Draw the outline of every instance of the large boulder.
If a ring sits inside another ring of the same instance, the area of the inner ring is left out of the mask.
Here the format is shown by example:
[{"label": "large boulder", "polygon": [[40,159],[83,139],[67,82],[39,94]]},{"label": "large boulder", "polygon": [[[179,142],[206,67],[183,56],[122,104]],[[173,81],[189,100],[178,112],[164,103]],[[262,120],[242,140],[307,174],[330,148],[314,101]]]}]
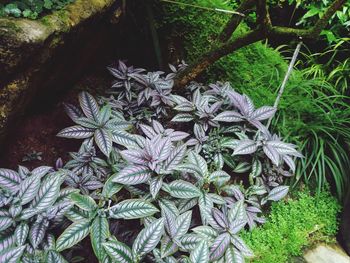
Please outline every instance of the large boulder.
[{"label": "large boulder", "polygon": [[91,67],[111,43],[107,40],[111,33],[110,29],[115,27],[111,21],[118,21],[121,11],[118,0],[78,0],[59,11],[57,11],[38,20],[7,18],[0,18],[0,143],[11,123],[27,110],[34,97],[44,94],[58,94],[64,88],[76,81],[87,68]]}]

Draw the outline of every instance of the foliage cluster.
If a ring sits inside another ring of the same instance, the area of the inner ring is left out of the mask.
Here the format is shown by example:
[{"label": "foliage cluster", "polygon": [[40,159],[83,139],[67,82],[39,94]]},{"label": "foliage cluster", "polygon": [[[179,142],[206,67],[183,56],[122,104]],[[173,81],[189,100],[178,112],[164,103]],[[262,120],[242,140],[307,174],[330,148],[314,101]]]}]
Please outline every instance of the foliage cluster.
[{"label": "foliage cluster", "polygon": [[[108,69],[116,79],[109,91],[111,97],[102,97],[97,100],[85,91],[79,95],[80,108],[70,104],[66,104],[66,111],[76,125],[63,129],[57,136],[84,140],[78,152],[71,153],[71,159],[65,164],[58,160],[55,170],[50,167],[40,167],[30,171],[21,166],[18,172],[0,168],[1,206],[0,226],[1,230],[0,246],[2,250],[0,257],[16,262],[20,257],[22,262],[66,262],[61,253],[72,247],[89,235],[96,258],[101,262],[141,262],[149,260],[153,262],[244,262],[244,258],[253,256],[253,252],[238,235],[243,228],[254,229],[256,225],[264,223],[263,212],[271,201],[277,201],[285,197],[289,189],[284,183],[285,178],[291,177],[296,169],[294,159],[301,156],[294,145],[282,141],[276,134],[271,134],[263,123],[275,114],[275,108],[268,106],[256,108],[248,96],[237,93],[227,84],[218,83],[207,86],[192,82],[181,95],[172,92],[173,79],[186,65],[172,66],[169,75],[159,71],[146,73],[143,69],[126,66],[122,61]],[[143,230],[134,229],[134,238],[128,241],[120,240],[113,234],[120,220],[137,220],[135,225],[143,225]],[[62,232],[56,240],[52,234],[54,230]]]},{"label": "foliage cluster", "polygon": [[267,219],[267,223],[261,227],[257,228],[250,232],[244,232],[242,235],[243,239],[247,242],[254,251],[256,256],[252,261],[259,263],[282,262],[287,262],[293,256],[301,256],[303,247],[304,248],[318,242],[334,242],[328,237],[333,236],[337,233],[337,216],[340,207],[337,201],[326,191],[312,197],[308,191],[303,190],[297,193],[291,198],[287,200],[272,204],[271,212]]},{"label": "foliage cluster", "polygon": [[12,0],[4,3],[5,4],[0,4],[0,17],[2,16],[25,17],[25,18],[36,19],[41,15],[53,10],[57,10],[61,9],[66,5],[73,2],[75,0],[22,0],[20,1]]},{"label": "foliage cluster", "polygon": [[[348,99],[341,90],[347,87],[346,64],[339,63],[334,72],[327,77],[327,73],[315,75],[320,62],[315,65],[310,60],[310,63],[299,62],[299,66],[304,65],[304,70],[295,70],[290,78],[279,106],[279,110],[272,124],[272,129],[276,129],[284,137],[297,144],[302,152],[307,158],[297,161],[298,173],[310,186],[320,191],[327,181],[331,182],[340,198],[343,196],[348,182],[348,173],[350,165],[347,146],[350,136],[348,130],[350,110]],[[246,93],[258,106],[273,104],[287,66],[279,52],[270,48],[267,44],[257,43],[236,51],[213,64],[204,76],[210,80],[217,78],[230,81],[233,87],[241,92]],[[230,16],[221,13],[207,12],[194,8],[186,8],[176,5],[163,4],[164,23],[159,25],[161,30],[172,24],[173,36],[182,39],[185,50],[185,58],[191,62],[213,45],[218,34]],[[190,3],[198,3],[203,1],[194,0]],[[341,42],[332,48],[339,47]]]}]

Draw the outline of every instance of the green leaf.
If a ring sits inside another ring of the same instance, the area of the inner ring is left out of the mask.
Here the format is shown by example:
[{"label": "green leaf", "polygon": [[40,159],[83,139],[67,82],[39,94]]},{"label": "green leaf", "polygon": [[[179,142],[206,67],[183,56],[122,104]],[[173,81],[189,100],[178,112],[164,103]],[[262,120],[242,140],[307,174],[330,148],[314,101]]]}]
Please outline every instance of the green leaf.
[{"label": "green leaf", "polygon": [[197,187],[190,183],[182,180],[177,180],[172,182],[168,185],[169,187],[169,192],[171,196],[178,198],[190,199],[191,198],[199,197],[201,194],[200,190]]},{"label": "green leaf", "polygon": [[110,241],[109,241],[102,244],[104,249],[114,262],[123,263],[134,263],[133,258],[131,250],[128,246],[120,242],[114,240]]},{"label": "green leaf", "polygon": [[70,196],[75,205],[76,205],[80,208],[86,211],[92,211],[96,209],[98,207],[96,203],[91,197],[86,195],[82,195],[78,193],[72,193]]},{"label": "green leaf", "polygon": [[162,218],[154,221],[144,228],[138,235],[134,242],[132,250],[134,254],[137,258],[138,259],[142,258],[142,257],[153,250],[158,244],[164,231],[164,219]]},{"label": "green leaf", "polygon": [[113,218],[134,219],[142,218],[145,217],[150,216],[159,211],[155,206],[150,203],[150,202],[139,199],[129,199],[121,202],[115,205],[110,208],[110,216]]},{"label": "green leaf", "polygon": [[57,175],[57,176],[53,174],[50,176],[46,177],[46,178],[42,184],[37,195],[33,201],[32,204],[32,208],[37,209],[35,210],[41,211],[51,207],[58,197],[61,183],[62,182],[61,178]]},{"label": "green leaf", "polygon": [[75,222],[68,227],[60,236],[57,240],[56,246],[56,250],[59,252],[64,250],[73,246],[79,242],[86,237],[89,233],[90,223],[91,225],[90,220],[80,220],[82,221]]},{"label": "green leaf", "polygon": [[95,254],[99,261],[102,261],[105,256],[105,252],[102,246],[102,245],[110,235],[109,228],[108,220],[104,217],[98,216],[93,220],[91,227],[90,228],[90,233],[91,243]]},{"label": "green leaf", "polygon": [[209,262],[209,252],[208,245],[206,241],[202,241],[197,245],[196,245],[195,249],[191,252],[190,257],[191,263],[205,263]]}]

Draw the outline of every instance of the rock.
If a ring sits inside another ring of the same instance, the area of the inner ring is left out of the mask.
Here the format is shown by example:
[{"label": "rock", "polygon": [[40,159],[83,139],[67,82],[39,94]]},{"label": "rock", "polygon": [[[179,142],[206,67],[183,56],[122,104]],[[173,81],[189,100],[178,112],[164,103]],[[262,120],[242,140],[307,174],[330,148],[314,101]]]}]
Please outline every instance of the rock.
[{"label": "rock", "polygon": [[[44,94],[58,94],[64,88],[74,83],[81,75],[85,71],[98,60],[102,52],[106,52],[108,46],[112,45],[109,40],[115,29],[115,18],[120,0],[77,0],[73,3],[68,5],[64,9],[57,11],[38,20],[31,20],[19,18],[0,18],[0,143],[11,123],[27,110],[34,97]],[[110,18],[113,13],[114,24],[110,23]]]},{"label": "rock", "polygon": [[307,263],[350,263],[350,258],[338,244],[330,246],[325,244],[319,244],[318,246],[311,250],[307,251],[304,255],[304,259],[305,259]]}]

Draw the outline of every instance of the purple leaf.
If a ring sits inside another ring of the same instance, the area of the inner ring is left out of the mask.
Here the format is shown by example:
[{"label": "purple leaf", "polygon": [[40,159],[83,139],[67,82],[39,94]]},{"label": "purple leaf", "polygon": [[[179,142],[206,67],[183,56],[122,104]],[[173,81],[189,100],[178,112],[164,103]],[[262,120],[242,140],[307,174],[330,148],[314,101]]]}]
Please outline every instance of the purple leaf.
[{"label": "purple leaf", "polygon": [[214,120],[224,122],[239,122],[243,120],[243,116],[239,113],[234,111],[225,111],[217,115],[214,119]]},{"label": "purple leaf", "polygon": [[264,106],[255,110],[250,117],[250,119],[252,119],[260,121],[265,120],[271,117],[275,114],[276,110],[276,108],[268,106]]},{"label": "purple leaf", "polygon": [[255,153],[257,150],[257,146],[255,141],[249,139],[245,139],[240,141],[239,142],[235,149],[233,153],[233,155],[243,155]]},{"label": "purple leaf", "polygon": [[84,91],[79,94],[79,102],[82,109],[84,113],[88,118],[93,119],[96,121],[98,121],[99,112],[99,108],[97,103],[93,96],[91,96],[88,92],[84,92]]},{"label": "purple leaf", "polygon": [[278,186],[274,188],[268,193],[267,200],[274,201],[278,201],[285,197],[288,193],[289,189],[289,186]]},{"label": "purple leaf", "polygon": [[83,139],[91,137],[94,133],[94,129],[90,129],[77,125],[76,126],[72,126],[64,129],[60,131],[57,135],[59,137],[69,138],[78,139]]},{"label": "purple leaf", "polygon": [[135,185],[147,182],[150,178],[151,176],[151,172],[147,167],[143,166],[128,166],[121,170],[118,174],[112,181],[118,183],[129,185]]},{"label": "purple leaf", "polygon": [[230,244],[230,237],[229,233],[224,233],[220,235],[213,241],[213,243],[210,248],[210,260],[213,261],[217,260],[223,256]]},{"label": "purple leaf", "polygon": [[275,148],[269,145],[264,145],[263,148],[263,150],[266,155],[272,162],[274,164],[277,166],[279,165],[280,161],[280,157],[278,153],[275,149]]}]

